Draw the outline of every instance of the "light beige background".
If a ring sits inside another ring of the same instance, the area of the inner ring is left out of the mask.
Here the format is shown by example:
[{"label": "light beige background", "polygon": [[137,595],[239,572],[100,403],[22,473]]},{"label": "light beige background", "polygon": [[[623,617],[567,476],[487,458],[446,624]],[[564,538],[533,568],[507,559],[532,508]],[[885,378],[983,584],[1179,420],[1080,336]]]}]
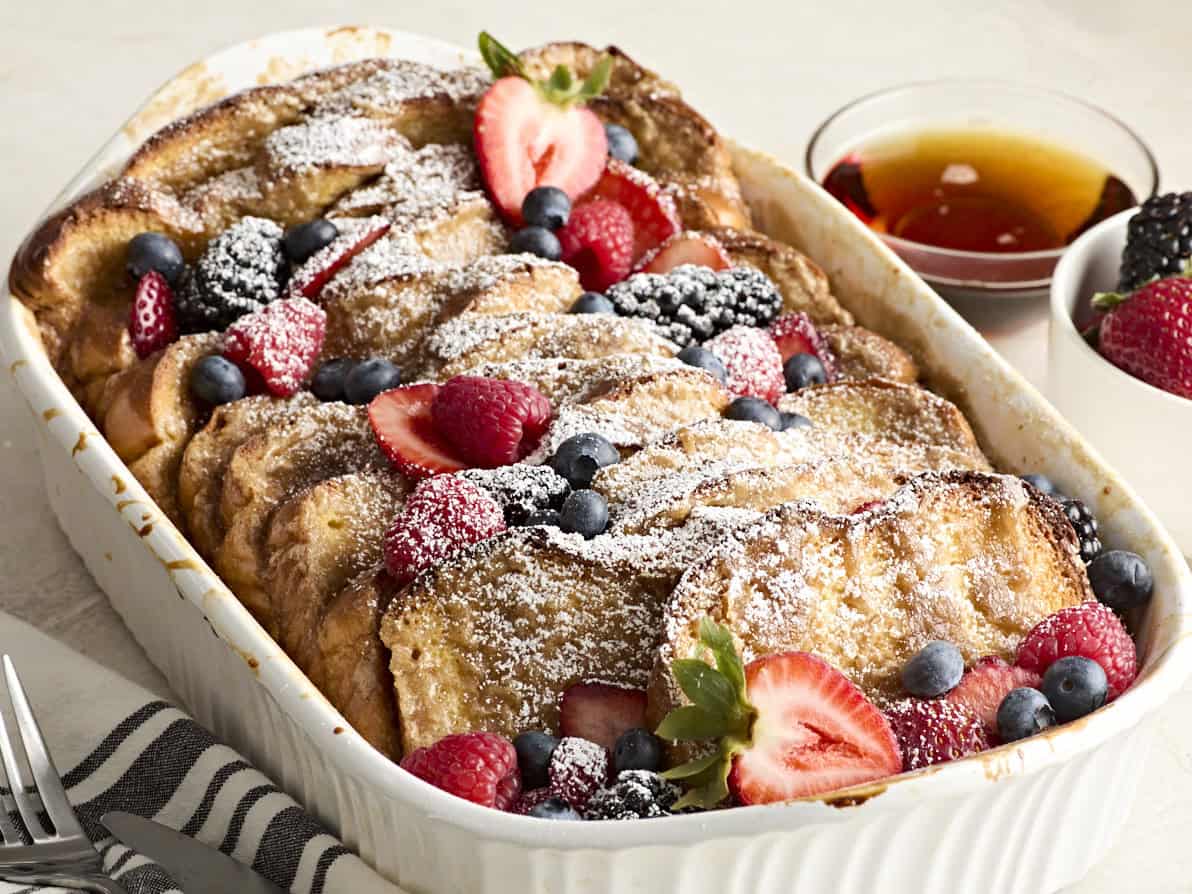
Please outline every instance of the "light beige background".
[{"label": "light beige background", "polygon": [[[154,87],[197,57],[262,32],[329,23],[368,23],[400,28],[467,44],[485,27],[514,47],[562,38],[617,44],[681,85],[690,101],[726,132],[799,165],[807,136],[824,116],[859,94],[901,81],[952,75],[1010,78],[1065,90],[1101,104],[1139,130],[1158,156],[1166,188],[1192,189],[1192,3],[1187,0],[1022,0],[1011,2],[736,0],[686,3],[663,0],[567,0],[536,4],[389,0],[336,4],[297,0],[268,3],[249,0],[118,0],[0,0],[0,269],[5,268],[18,240],[61,186]],[[11,611],[131,678],[166,691],[67,545],[48,511],[24,407],[6,377],[0,381],[0,608]],[[1192,891],[1192,719],[1192,694],[1186,693],[1162,713],[1160,744],[1150,759],[1142,792],[1122,839],[1085,881],[1071,890],[1084,894]],[[1037,383],[1042,376],[1045,343],[1039,322],[994,340]]]}]

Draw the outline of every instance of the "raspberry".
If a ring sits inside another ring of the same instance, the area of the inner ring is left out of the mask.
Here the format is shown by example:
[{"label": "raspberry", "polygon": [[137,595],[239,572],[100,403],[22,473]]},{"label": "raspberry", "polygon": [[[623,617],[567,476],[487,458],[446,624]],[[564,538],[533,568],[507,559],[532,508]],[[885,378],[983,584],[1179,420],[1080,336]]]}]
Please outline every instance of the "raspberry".
[{"label": "raspberry", "polygon": [[403,510],[385,534],[384,553],[386,568],[398,583],[404,585],[426,569],[466,546],[489,538],[505,530],[504,516],[500,507],[492,498],[471,482],[457,475],[439,475],[421,481],[407,500]]},{"label": "raspberry", "polygon": [[965,673],[960,682],[946,697],[947,701],[966,708],[979,718],[992,743],[997,740],[997,711],[1002,701],[1009,692],[1016,688],[1039,688],[1041,681],[1040,675],[1019,667],[1011,666],[998,656],[988,656],[979,660]]},{"label": "raspberry", "polygon": [[604,748],[592,742],[576,737],[563,737],[552,756],[549,771],[551,793],[570,803],[576,810],[582,812],[593,794],[605,784],[608,774],[608,756]]},{"label": "raspberry", "polygon": [[601,198],[573,209],[567,224],[556,233],[562,247],[562,260],[577,270],[582,286],[587,290],[601,292],[626,277],[632,268],[634,247],[634,223],[629,211],[615,202]]},{"label": "raspberry", "polygon": [[175,341],[179,335],[174,308],[174,294],[167,281],[161,273],[151,270],[140,277],[130,311],[129,329],[132,343],[138,357],[143,358]]},{"label": "raspberry", "polygon": [[809,317],[800,311],[781,316],[770,324],[769,331],[779,348],[780,354],[784,363],[794,355],[802,353],[810,354],[819,359],[824,368],[829,383],[839,377],[834,354]]},{"label": "raspberry", "polygon": [[899,745],[903,761],[903,769],[908,771],[961,758],[989,749],[991,744],[981,721],[972,711],[962,705],[944,700],[905,699],[894,704],[885,712]]},{"label": "raspberry", "polygon": [[255,371],[269,392],[280,397],[287,397],[296,393],[309,373],[322,346],[326,324],[326,313],[307,299],[298,297],[273,302],[261,310],[236,320],[225,332],[223,354],[243,369]]},{"label": "raspberry", "polygon": [[431,746],[418,749],[401,759],[401,767],[419,778],[454,795],[484,806],[506,811],[517,801],[521,786],[515,750],[511,742],[500,736],[483,732],[448,735]]},{"label": "raspberry", "polygon": [[470,376],[456,376],[440,388],[434,398],[431,409],[436,428],[458,454],[471,465],[490,468],[512,464],[525,457],[536,447],[552,416],[550,401],[533,386],[521,382]]},{"label": "raspberry", "polygon": [[781,356],[774,340],[766,331],[746,326],[735,326],[705,343],[705,347],[718,357],[727,369],[728,375],[727,388],[735,395],[756,397],[774,404],[786,390]]},{"label": "raspberry", "polygon": [[1114,700],[1132,684],[1137,672],[1137,660],[1135,644],[1121,622],[1111,609],[1096,601],[1088,601],[1061,610],[1038,623],[1019,644],[1016,662],[1018,666],[1042,675],[1053,662],[1062,657],[1081,656],[1096,661],[1105,671],[1109,684],[1108,702]]},{"label": "raspberry", "polygon": [[184,328],[191,332],[223,329],[240,317],[260,310],[280,297],[288,272],[288,263],[282,247],[283,230],[274,222],[265,218],[246,217],[211,240],[203,254],[183,283],[177,297],[177,309]]},{"label": "raspberry", "polygon": [[511,812],[521,815],[528,815],[533,807],[557,796],[549,788],[523,790],[510,809]]}]

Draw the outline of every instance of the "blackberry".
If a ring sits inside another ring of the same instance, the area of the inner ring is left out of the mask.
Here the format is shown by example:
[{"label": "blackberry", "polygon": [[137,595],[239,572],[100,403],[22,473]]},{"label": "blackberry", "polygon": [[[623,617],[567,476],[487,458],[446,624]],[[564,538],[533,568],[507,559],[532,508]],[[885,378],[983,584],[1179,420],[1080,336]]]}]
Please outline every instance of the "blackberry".
[{"label": "blackberry", "polygon": [[737,325],[764,327],[776,317],[781,307],[782,297],[774,283],[757,268],[742,266],[720,271],[693,265],[682,265],[664,274],[636,274],[608,289],[606,295],[620,316],[645,318],[655,323],[661,333],[682,347],[703,342]]},{"label": "blackberry", "polygon": [[1098,535],[1098,522],[1087,506],[1081,501],[1077,499],[1067,499],[1061,501],[1066,517],[1076,531],[1080,545],[1080,552],[1082,560],[1087,564],[1097,557],[1102,551],[1103,547]]},{"label": "blackberry", "polygon": [[222,330],[241,316],[261,310],[264,306],[280,297],[288,275],[288,267],[283,245],[283,231],[275,222],[266,219],[246,217],[210,241],[202,256],[185,278],[175,300],[182,324],[186,332]]},{"label": "blackberry", "polygon": [[680,789],[656,773],[644,770],[628,770],[620,772],[613,785],[598,790],[590,799],[585,809],[584,818],[590,820],[610,820],[660,817],[669,815],[680,794]]},{"label": "blackberry", "polygon": [[1145,201],[1128,223],[1128,235],[1121,262],[1118,290],[1124,293],[1133,291],[1153,278],[1182,274],[1192,256],[1192,192],[1153,196]]},{"label": "blackberry", "polygon": [[566,479],[560,476],[548,465],[534,466],[521,463],[489,469],[471,469],[458,473],[486,492],[502,507],[507,526],[524,526],[538,511],[559,510],[571,489]]}]

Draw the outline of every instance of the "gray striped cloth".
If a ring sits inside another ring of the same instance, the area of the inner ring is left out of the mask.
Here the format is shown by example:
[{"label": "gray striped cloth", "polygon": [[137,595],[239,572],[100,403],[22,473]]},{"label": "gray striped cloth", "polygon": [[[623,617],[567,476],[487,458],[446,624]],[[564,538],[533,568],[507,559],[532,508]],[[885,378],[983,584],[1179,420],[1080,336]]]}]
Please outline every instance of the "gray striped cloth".
[{"label": "gray striped cloth", "polygon": [[[284,889],[303,894],[397,892],[239,755],[178,709],[0,612],[0,650],[13,656],[81,824],[101,852],[106,869],[132,894],[166,894],[179,890],[160,866],[115,841],[98,822],[103,813],[121,809],[151,818],[212,845],[248,865]],[[0,882],[0,894],[35,890]],[[5,807],[13,808],[6,789],[0,788]],[[103,716],[116,705],[126,708],[118,714]]]}]

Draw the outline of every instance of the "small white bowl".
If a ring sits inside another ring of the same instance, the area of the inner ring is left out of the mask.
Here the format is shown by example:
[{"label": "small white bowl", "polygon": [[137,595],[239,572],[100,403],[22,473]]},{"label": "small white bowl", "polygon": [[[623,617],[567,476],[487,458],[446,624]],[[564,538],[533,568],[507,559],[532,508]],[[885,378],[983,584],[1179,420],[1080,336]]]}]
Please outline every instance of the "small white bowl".
[{"label": "small white bowl", "polygon": [[1138,492],[1165,525],[1187,557],[1192,555],[1192,473],[1189,469],[1189,444],[1192,440],[1192,400],[1165,392],[1124,372],[1102,357],[1084,340],[1072,319],[1076,305],[1098,291],[1114,290],[1129,220],[1136,208],[1107,219],[1075,240],[1058,262],[1051,285],[1047,395],[1055,406],[1104,456]]}]

